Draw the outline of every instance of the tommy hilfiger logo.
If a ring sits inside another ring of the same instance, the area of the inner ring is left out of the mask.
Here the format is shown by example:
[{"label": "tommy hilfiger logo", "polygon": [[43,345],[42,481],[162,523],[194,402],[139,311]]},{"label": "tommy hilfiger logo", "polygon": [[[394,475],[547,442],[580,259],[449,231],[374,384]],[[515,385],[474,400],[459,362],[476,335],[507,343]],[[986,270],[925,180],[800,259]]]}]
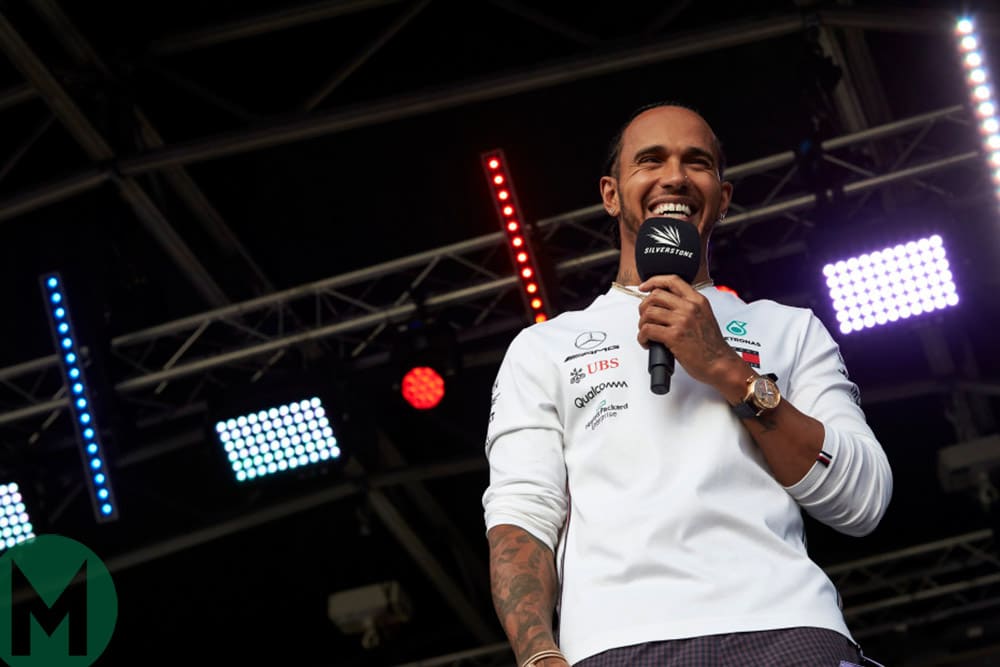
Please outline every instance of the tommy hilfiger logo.
[{"label": "tommy hilfiger logo", "polygon": [[733,347],[734,350],[740,354],[744,361],[746,361],[751,367],[759,369],[760,367],[760,355],[758,351],[749,350],[737,347]]}]

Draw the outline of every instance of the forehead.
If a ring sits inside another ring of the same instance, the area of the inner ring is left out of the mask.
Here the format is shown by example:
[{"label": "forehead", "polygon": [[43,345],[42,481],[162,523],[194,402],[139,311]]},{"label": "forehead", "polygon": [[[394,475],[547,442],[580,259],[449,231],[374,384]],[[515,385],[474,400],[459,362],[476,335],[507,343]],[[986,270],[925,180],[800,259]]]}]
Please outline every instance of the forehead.
[{"label": "forehead", "polygon": [[714,155],[714,133],[701,116],[687,109],[679,107],[658,107],[643,112],[630,123],[623,136],[623,155],[630,156],[636,151],[652,146],[662,146],[672,149],[682,150],[692,147],[700,148]]}]

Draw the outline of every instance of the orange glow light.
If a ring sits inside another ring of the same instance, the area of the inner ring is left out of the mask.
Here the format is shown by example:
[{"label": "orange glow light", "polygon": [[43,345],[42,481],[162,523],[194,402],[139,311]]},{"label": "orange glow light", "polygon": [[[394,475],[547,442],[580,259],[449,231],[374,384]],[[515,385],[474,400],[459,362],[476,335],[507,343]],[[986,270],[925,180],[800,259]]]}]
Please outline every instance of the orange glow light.
[{"label": "orange glow light", "polygon": [[506,201],[509,197],[509,192],[505,190],[501,190],[498,194],[498,198],[502,201]]},{"label": "orange glow light", "polygon": [[404,377],[402,383],[402,394],[405,400],[413,407],[419,410],[424,410],[433,408],[439,404],[445,393],[445,384],[443,378],[431,367],[413,367]]},{"label": "orange glow light", "polygon": [[723,292],[727,292],[732,294],[738,296],[738,294],[736,290],[727,286],[723,285],[716,285],[716,289]]},{"label": "orange glow light", "polygon": [[526,291],[530,294],[532,294],[536,293],[538,289],[537,285],[533,283],[529,283],[526,287]]},{"label": "orange glow light", "polygon": [[531,301],[531,305],[533,309],[540,309],[542,305],[542,303],[541,299],[536,298]]},{"label": "orange glow light", "polygon": [[543,313],[538,313],[535,317],[535,323],[539,323],[543,322],[547,320],[547,316]]},{"label": "orange glow light", "polygon": [[498,174],[493,178],[493,182],[497,185],[501,185],[504,181],[504,179],[503,175]]}]

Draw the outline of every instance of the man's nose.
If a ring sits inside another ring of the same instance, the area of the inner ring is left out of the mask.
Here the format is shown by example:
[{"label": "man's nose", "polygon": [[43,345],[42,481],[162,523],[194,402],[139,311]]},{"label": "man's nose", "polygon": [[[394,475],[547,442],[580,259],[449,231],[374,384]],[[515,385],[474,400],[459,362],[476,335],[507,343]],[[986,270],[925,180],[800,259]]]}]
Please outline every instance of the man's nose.
[{"label": "man's nose", "polygon": [[660,167],[658,178],[659,185],[666,188],[677,189],[687,187],[688,183],[688,179],[686,171],[683,164],[677,161],[671,160],[666,160]]}]

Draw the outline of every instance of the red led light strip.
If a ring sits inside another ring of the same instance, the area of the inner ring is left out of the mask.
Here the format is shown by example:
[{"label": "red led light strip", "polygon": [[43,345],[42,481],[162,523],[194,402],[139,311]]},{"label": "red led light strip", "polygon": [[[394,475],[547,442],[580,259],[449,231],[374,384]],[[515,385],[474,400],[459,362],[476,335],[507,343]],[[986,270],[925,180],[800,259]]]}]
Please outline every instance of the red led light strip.
[{"label": "red led light strip", "polygon": [[503,151],[498,149],[482,153],[482,161],[490,191],[502,230],[506,235],[513,264],[520,283],[521,291],[528,313],[535,323],[547,320],[552,314],[536,256],[531,247],[531,243],[523,222],[524,218],[514,188]]}]

